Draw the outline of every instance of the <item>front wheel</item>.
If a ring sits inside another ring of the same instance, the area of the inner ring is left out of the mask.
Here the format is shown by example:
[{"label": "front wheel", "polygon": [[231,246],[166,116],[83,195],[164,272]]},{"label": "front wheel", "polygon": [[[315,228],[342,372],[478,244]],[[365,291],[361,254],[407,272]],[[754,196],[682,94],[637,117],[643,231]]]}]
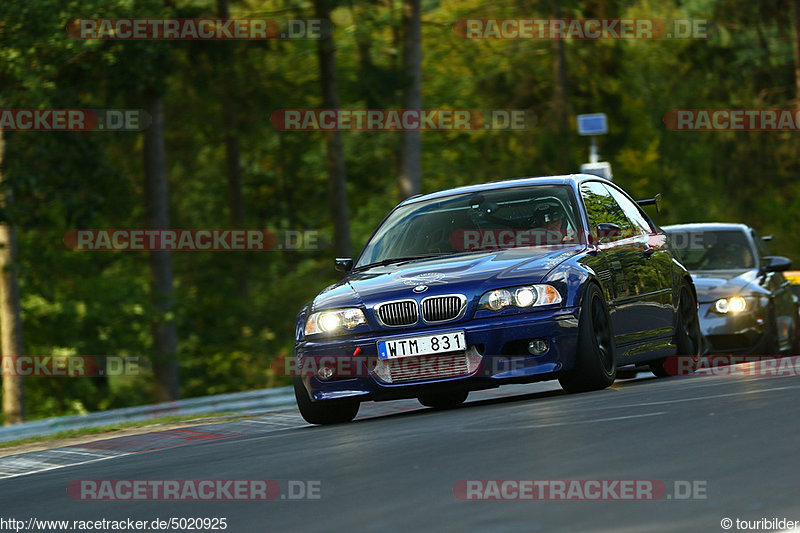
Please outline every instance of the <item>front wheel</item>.
[{"label": "front wheel", "polygon": [[606,303],[601,290],[598,286],[593,283],[587,286],[584,296],[580,316],[576,358],[574,368],[560,377],[559,382],[566,392],[572,393],[604,389],[612,385],[616,377],[616,353],[610,319]]},{"label": "front wheel", "polygon": [[779,356],[781,355],[778,327],[774,305],[770,305],[768,313],[768,323],[769,325],[764,334],[765,336],[764,352],[768,355]]},{"label": "front wheel", "polygon": [[294,391],[298,407],[302,416],[308,423],[313,424],[324,425],[348,422],[352,421],[357,414],[360,406],[358,401],[347,399],[328,400],[315,402],[311,401],[307,392],[300,378],[294,378]]}]

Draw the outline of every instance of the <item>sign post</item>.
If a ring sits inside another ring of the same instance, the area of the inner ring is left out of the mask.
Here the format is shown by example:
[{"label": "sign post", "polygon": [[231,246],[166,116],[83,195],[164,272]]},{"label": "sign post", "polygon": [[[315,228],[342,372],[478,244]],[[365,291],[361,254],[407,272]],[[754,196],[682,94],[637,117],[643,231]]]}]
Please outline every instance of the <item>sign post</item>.
[{"label": "sign post", "polygon": [[600,176],[612,180],[613,178],[610,163],[599,161],[599,156],[596,135],[604,135],[608,133],[607,122],[607,116],[603,113],[595,113],[593,114],[583,114],[577,116],[578,135],[590,136],[590,150],[589,163],[581,164],[581,172]]}]

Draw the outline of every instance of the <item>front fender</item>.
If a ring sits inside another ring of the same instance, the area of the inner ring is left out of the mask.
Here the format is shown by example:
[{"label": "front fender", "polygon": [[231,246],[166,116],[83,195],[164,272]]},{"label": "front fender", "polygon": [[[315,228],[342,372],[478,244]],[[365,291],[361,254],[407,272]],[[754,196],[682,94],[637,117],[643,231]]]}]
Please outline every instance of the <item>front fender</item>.
[{"label": "front fender", "polygon": [[298,313],[296,317],[295,330],[295,342],[299,342],[305,339],[304,329],[310,306],[312,302],[307,302],[303,307]]},{"label": "front fender", "polygon": [[577,265],[564,265],[563,267],[550,272],[543,280],[544,283],[553,284],[561,293],[566,295],[564,303],[564,307],[581,307],[586,282],[596,281],[607,295],[606,289],[591,268],[582,264]]}]

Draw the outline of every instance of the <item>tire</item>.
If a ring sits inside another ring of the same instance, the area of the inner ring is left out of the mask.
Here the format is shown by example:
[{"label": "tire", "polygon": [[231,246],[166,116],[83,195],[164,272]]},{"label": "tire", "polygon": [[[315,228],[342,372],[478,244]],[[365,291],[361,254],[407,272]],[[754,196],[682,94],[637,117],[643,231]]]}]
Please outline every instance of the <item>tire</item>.
[{"label": "tire", "polygon": [[325,425],[349,422],[353,420],[358,412],[360,405],[358,400],[343,399],[329,400],[312,402],[300,378],[294,378],[294,391],[298,407],[302,416],[308,423],[312,424]]},{"label": "tire", "polygon": [[775,309],[771,305],[769,312],[769,327],[765,333],[767,337],[765,341],[765,355],[770,355],[779,356],[781,355],[778,331]]},{"label": "tire", "polygon": [[[689,356],[694,358],[692,365],[696,365],[703,348],[703,343],[697,313],[697,303],[690,286],[684,280],[680,287],[678,308],[674,333],[674,341],[677,347],[676,357],[683,357]],[[659,378],[673,377],[664,367],[666,359],[663,358],[649,363],[650,371]],[[692,370],[696,367],[692,366]]]},{"label": "tire", "polygon": [[468,391],[457,391],[459,392],[439,393],[427,393],[423,394],[418,397],[419,402],[424,406],[439,410],[452,409],[457,407],[464,403],[468,396]]},{"label": "tire", "polygon": [[599,286],[591,282],[586,287],[581,310],[575,363],[574,368],[559,377],[559,382],[564,390],[569,393],[575,393],[603,389],[609,387],[614,381],[616,377],[616,350],[607,305]]}]

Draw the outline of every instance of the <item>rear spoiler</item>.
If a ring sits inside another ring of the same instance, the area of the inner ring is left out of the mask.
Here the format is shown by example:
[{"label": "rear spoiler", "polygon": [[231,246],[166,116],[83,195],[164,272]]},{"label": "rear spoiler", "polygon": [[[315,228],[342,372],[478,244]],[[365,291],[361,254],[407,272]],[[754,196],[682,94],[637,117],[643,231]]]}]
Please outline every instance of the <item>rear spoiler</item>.
[{"label": "rear spoiler", "polygon": [[652,197],[648,198],[639,199],[635,200],[638,205],[643,207],[645,206],[656,205],[656,210],[660,212],[661,194],[659,193]]}]

